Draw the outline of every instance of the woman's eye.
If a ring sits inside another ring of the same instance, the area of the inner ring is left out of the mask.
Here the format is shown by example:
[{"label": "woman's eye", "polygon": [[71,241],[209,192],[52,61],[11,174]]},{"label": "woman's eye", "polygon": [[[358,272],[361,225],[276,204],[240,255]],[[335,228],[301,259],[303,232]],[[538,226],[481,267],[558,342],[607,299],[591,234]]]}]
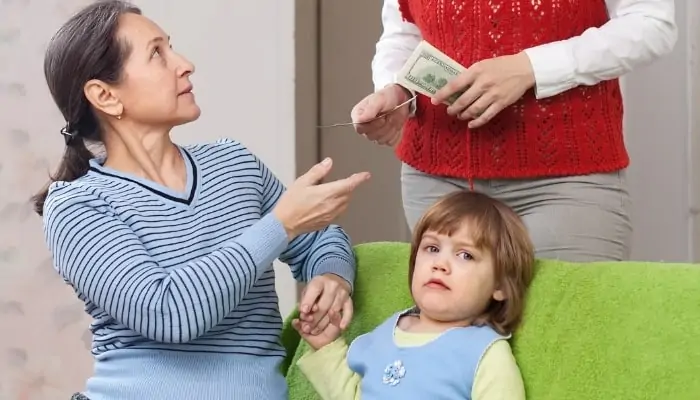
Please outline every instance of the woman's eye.
[{"label": "woman's eye", "polygon": [[154,49],[152,53],[152,57],[154,57],[160,55],[160,51],[158,47],[154,48]]}]

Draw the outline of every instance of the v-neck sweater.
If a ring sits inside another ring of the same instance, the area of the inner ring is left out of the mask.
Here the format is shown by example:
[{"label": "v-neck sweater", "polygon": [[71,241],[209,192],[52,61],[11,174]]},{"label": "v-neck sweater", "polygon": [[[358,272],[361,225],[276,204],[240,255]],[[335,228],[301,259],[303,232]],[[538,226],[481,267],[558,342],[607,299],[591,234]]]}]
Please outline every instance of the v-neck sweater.
[{"label": "v-neck sweater", "polygon": [[353,283],[355,263],[348,237],[338,225],[300,236],[289,242],[283,226],[271,212],[285,188],[263,163],[240,143],[226,139],[213,143],[180,148],[188,170],[186,189],[182,194],[147,180],[105,167],[100,159],[93,159],[88,174],[72,182],[54,182],[44,206],[45,236],[59,274],[71,285],[93,319],[90,329],[93,335],[92,349],[96,367],[84,393],[92,400],[179,399],[286,399],[286,383],[278,368],[286,352],[279,340],[282,325],[272,263],[277,258],[289,265],[295,278],[303,282],[323,273],[334,273]]}]

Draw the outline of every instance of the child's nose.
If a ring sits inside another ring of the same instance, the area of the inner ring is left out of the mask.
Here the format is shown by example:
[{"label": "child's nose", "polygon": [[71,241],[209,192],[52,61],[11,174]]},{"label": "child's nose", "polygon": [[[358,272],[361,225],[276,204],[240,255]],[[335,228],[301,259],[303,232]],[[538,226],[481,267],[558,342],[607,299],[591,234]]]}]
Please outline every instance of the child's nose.
[{"label": "child's nose", "polygon": [[433,271],[439,271],[446,272],[447,270],[447,262],[444,260],[437,260],[433,265]]}]

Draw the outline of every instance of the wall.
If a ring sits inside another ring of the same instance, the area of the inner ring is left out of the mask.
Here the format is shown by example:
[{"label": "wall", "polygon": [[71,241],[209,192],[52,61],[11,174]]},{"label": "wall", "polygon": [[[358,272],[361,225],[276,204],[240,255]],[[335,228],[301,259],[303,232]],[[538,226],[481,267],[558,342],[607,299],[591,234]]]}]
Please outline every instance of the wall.
[{"label": "wall", "polygon": [[690,159],[689,165],[690,193],[690,211],[691,219],[690,236],[691,260],[696,262],[700,261],[700,2],[694,1],[683,2],[682,7],[687,8],[686,31],[688,58],[688,72],[687,76],[689,80],[688,89],[688,102],[687,107],[689,114],[689,151],[687,155]]},{"label": "wall", "polygon": [[700,88],[697,46],[700,41],[700,7],[696,1],[676,1],[676,18],[679,30],[678,42],[672,54],[645,68],[641,68],[623,79],[626,140],[632,161],[628,176],[633,203],[632,216],[634,229],[632,258],[640,260],[669,261],[700,261],[700,173],[692,171],[700,171]]},{"label": "wall", "polygon": [[[0,184],[3,189],[0,199],[0,360],[0,400],[67,399],[73,391],[80,390],[91,370],[91,360],[87,347],[89,337],[85,334],[88,321],[72,292],[55,274],[42,237],[40,219],[31,212],[26,199],[44,183],[49,168],[53,168],[64,147],[59,131],[64,122],[54,106],[46,89],[42,71],[43,50],[52,34],[77,6],[87,0],[47,0],[40,2],[25,0],[3,0],[0,4]],[[197,71],[193,78],[198,101],[204,110],[199,122],[177,130],[175,138],[182,143],[213,140],[223,135],[239,139],[260,156],[283,181],[289,183],[295,177],[293,3],[270,0],[246,1],[208,1],[197,7],[184,4],[175,8],[168,1],[142,0],[136,3],[172,35],[174,46],[196,63]],[[295,299],[295,285],[286,267],[277,266],[281,308],[283,315],[290,311]]]}]

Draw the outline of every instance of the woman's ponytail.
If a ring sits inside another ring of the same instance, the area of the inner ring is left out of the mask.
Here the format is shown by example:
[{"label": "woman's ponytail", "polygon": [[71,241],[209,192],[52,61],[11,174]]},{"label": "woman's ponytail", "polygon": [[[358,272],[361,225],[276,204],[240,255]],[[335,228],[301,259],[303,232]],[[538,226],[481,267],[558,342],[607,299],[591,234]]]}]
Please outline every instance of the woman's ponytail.
[{"label": "woman's ponytail", "polygon": [[62,132],[67,139],[65,150],[57,170],[55,174],[50,177],[50,181],[43,189],[31,198],[34,205],[34,210],[39,216],[43,216],[43,210],[45,201],[48,195],[49,186],[54,182],[59,181],[64,181],[68,182],[73,181],[83,176],[88,172],[90,165],[90,160],[95,156],[87,147],[84,139],[79,136],[72,136],[64,130]]}]

